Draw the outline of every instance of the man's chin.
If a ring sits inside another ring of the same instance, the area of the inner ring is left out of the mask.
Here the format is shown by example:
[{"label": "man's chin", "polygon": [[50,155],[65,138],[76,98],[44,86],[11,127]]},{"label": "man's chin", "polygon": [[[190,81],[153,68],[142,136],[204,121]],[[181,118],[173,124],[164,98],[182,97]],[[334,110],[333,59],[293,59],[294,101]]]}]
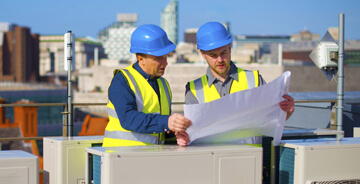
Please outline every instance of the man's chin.
[{"label": "man's chin", "polygon": [[218,68],[217,73],[217,74],[221,75],[226,73],[226,70],[224,69],[219,70]]},{"label": "man's chin", "polygon": [[156,77],[160,77],[164,75],[164,72],[158,72],[156,76]]}]

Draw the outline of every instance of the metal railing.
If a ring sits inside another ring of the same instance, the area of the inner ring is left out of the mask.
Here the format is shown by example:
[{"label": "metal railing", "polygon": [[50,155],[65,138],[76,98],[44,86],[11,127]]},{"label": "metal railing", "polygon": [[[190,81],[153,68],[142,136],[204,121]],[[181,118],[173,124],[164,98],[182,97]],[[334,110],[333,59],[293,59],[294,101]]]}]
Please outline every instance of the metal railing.
[{"label": "metal railing", "polygon": [[[67,112],[67,103],[31,103],[27,104],[0,104],[0,107],[15,107],[19,106],[28,107],[39,107],[50,106],[48,107],[55,106],[61,106],[64,108],[63,115],[63,136],[67,136],[68,135],[67,130],[68,130],[66,126],[67,125],[65,116],[64,112]],[[0,137],[0,141],[14,141],[35,140],[43,140],[44,137],[6,137],[4,138]],[[299,100],[294,102],[296,106],[296,103],[332,103],[336,104],[337,100],[316,100],[318,101],[310,100]],[[84,106],[105,106],[108,104],[106,103],[72,103],[72,106],[79,106],[77,107]],[[186,103],[182,102],[172,102],[172,105],[183,105]],[[44,169],[40,169],[38,173],[44,173]],[[75,108],[70,108],[73,109]]]},{"label": "metal railing", "polygon": [[[27,107],[33,107],[56,106],[60,106],[64,107],[64,112],[68,111],[67,110],[67,103],[30,103],[26,104],[0,104],[0,107],[16,107],[20,106]],[[18,141],[25,140],[41,140],[44,138],[42,137],[20,137],[2,138],[0,136],[0,141],[7,141],[14,140]],[[335,100],[296,100],[295,103],[325,103],[327,102],[334,103],[338,102]],[[105,106],[108,104],[106,103],[72,103],[72,106]],[[68,134],[66,125],[66,118],[63,118],[63,136],[68,136]],[[183,105],[186,103],[182,102],[172,102],[172,105]],[[63,114],[64,117],[67,114]]]}]

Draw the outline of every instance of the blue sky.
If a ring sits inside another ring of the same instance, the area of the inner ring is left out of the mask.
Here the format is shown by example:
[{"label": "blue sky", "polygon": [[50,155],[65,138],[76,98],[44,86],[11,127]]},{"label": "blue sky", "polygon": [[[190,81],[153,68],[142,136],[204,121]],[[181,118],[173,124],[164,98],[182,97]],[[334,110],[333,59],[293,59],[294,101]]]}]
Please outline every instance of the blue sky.
[{"label": "blue sky", "polygon": [[[321,38],[329,27],[337,27],[339,24],[339,13],[345,13],[345,39],[360,39],[360,0],[250,0],[179,0],[179,41],[183,41],[183,35],[186,28],[196,28],[209,21],[230,22],[232,35],[290,35],[306,29],[314,33],[319,33]],[[109,25],[116,21],[116,15],[119,13],[137,13],[139,21],[137,25],[153,23],[160,26],[160,15],[161,11],[171,0],[103,0],[99,1],[89,0],[64,0],[60,1],[38,0],[3,0],[0,4],[0,22],[9,22],[24,26],[30,27],[32,33],[48,35],[55,34],[63,34],[70,30],[78,37],[90,36],[96,38],[99,31]]]}]

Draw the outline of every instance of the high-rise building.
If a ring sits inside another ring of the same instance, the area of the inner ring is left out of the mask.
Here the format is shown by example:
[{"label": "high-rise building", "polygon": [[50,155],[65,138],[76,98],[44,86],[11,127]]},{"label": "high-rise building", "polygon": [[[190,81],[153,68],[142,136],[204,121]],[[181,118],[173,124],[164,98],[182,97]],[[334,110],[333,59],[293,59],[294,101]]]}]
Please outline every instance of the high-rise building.
[{"label": "high-rise building", "polygon": [[11,31],[15,29],[15,25],[16,27],[17,25],[11,23],[5,22],[0,22],[0,32],[6,32]]},{"label": "high-rise building", "polygon": [[35,82],[39,80],[39,34],[30,34],[30,28],[26,27],[23,27],[8,23],[0,23],[0,81],[23,82]]},{"label": "high-rise building", "polygon": [[186,29],[185,31],[185,35],[184,39],[186,40],[183,40],[187,43],[191,43],[196,44],[196,34],[198,29],[196,28],[192,28],[190,29]]},{"label": "high-rise building", "polygon": [[137,21],[137,14],[117,14],[117,21],[102,30],[98,34],[98,38],[103,45],[105,53],[106,53],[109,59],[116,60],[120,62],[127,62],[131,61],[133,56],[130,52],[130,40],[132,32],[136,29],[135,25]]},{"label": "high-rise building", "polygon": [[[64,35],[40,35],[40,59],[39,70],[40,76],[53,76],[62,75],[66,77],[67,73],[64,68]],[[101,43],[94,39],[88,38],[75,38],[75,50],[73,64],[72,69],[77,70],[89,67],[94,64],[96,59],[105,58],[106,56],[103,49]],[[98,53],[98,58],[95,58],[96,48]]]},{"label": "high-rise building", "polygon": [[171,0],[171,2],[165,7],[161,13],[161,26],[167,34],[170,41],[177,45],[178,43],[178,0]]}]

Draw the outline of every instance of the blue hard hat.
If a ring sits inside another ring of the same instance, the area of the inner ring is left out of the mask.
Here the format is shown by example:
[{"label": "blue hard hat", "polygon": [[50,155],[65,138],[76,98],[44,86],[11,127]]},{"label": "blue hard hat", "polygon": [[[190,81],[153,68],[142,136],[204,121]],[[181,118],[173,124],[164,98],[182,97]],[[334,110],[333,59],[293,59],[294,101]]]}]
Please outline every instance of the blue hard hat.
[{"label": "blue hard hat", "polygon": [[230,43],[231,43],[232,39],[230,35],[226,29],[221,23],[215,22],[207,22],[198,29],[196,37],[197,41],[197,47],[198,49],[206,51],[215,49],[226,45]]},{"label": "blue hard hat", "polygon": [[132,33],[131,38],[131,43],[130,52],[133,53],[141,53],[156,56],[162,56],[168,54],[174,50],[175,50],[176,46],[176,45],[171,42],[168,38],[166,32],[161,28],[155,25],[150,24],[146,24],[139,27]]}]

